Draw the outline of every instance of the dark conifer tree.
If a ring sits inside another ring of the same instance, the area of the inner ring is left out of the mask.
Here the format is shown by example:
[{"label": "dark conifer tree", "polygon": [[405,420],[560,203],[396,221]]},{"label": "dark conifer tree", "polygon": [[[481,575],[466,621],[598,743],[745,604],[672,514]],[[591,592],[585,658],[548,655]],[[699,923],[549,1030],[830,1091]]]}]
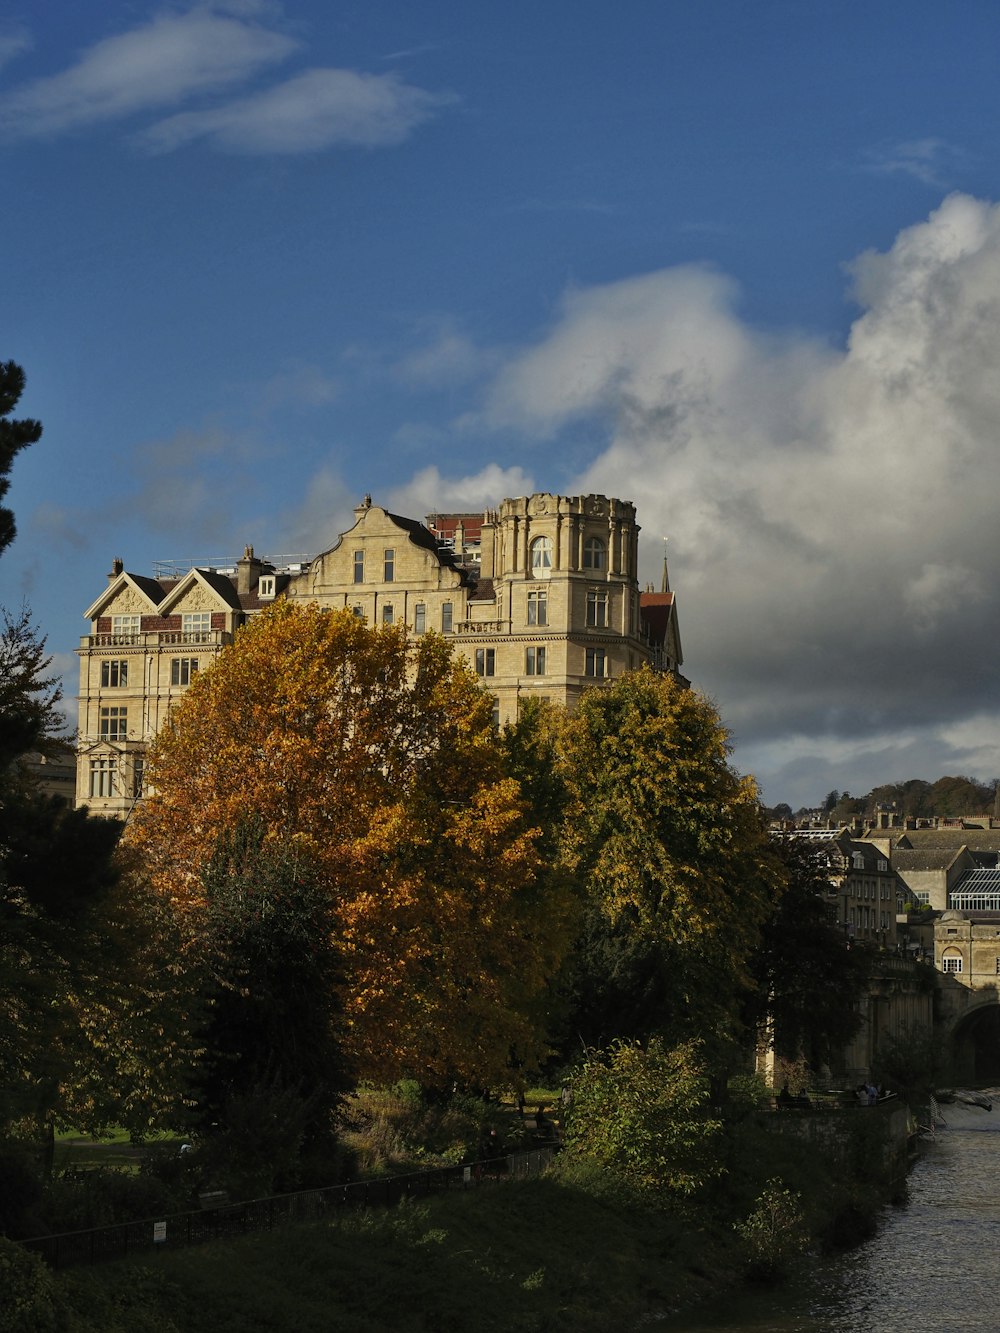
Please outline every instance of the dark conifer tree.
[{"label": "dark conifer tree", "polygon": [[[41,423],[31,419],[14,420],[10,417],[24,390],[25,376],[21,367],[12,361],[0,362],[0,501],[5,497],[9,489],[9,474],[16,454],[23,448],[38,441],[42,433]],[[16,530],[12,511],[0,504],[0,555],[13,540]]]}]

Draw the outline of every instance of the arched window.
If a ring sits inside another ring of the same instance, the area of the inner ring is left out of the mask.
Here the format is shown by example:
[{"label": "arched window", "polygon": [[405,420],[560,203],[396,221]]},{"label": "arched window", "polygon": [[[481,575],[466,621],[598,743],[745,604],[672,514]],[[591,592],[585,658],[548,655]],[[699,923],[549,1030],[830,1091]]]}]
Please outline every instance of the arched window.
[{"label": "arched window", "polygon": [[548,537],[538,537],[532,541],[530,546],[531,566],[533,573],[538,574],[550,571],[552,567],[552,540]]},{"label": "arched window", "polygon": [[583,568],[591,570],[604,570],[606,566],[606,550],[605,543],[598,537],[589,537],[584,541]]},{"label": "arched window", "polygon": [[949,951],[942,956],[942,972],[955,974],[963,972],[963,960],[962,955],[952,951]]}]

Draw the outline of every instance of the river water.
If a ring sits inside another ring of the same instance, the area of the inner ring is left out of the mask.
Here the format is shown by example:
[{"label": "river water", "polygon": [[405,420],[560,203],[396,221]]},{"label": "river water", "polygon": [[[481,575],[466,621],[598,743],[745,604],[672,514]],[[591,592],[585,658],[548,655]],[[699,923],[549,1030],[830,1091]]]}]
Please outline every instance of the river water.
[{"label": "river water", "polygon": [[886,1209],[878,1236],[851,1252],[805,1265],[799,1275],[777,1288],[741,1290],[723,1300],[659,1325],[673,1333],[849,1333],[874,1329],[881,1333],[910,1333],[925,1329],[935,1333],[998,1333],[1000,1322],[1000,1092],[993,1091],[994,1112],[957,1105],[941,1107],[946,1124],[927,1145],[910,1173],[908,1202],[902,1207]]}]

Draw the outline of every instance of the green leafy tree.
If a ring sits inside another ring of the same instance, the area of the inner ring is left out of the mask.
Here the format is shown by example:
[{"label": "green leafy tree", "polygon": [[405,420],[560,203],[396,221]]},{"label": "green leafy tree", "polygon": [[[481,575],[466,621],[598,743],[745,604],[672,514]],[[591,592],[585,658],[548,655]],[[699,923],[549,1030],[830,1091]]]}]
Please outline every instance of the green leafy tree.
[{"label": "green leafy tree", "polygon": [[872,1062],[872,1076],[878,1086],[895,1093],[913,1106],[923,1103],[945,1082],[948,1072],[946,1056],[934,1034],[915,1030],[903,1032],[895,1037],[881,1042]]},{"label": "green leafy tree", "polygon": [[614,1042],[607,1051],[591,1053],[573,1082],[573,1100],[565,1135],[565,1153],[570,1162],[588,1159],[621,1178],[643,1193],[670,1191],[690,1196],[722,1172],[722,1122],[709,1111],[710,1080],[697,1043],[686,1043],[669,1050],[655,1037],[646,1046],[632,1042]]},{"label": "green leafy tree", "polygon": [[584,1045],[660,1032],[674,1042],[700,1037],[713,1061],[740,1038],[739,1004],[752,981],[748,965],[783,887],[783,877],[770,849],[753,781],[739,776],[730,765],[728,735],[709,700],[645,668],[620,678],[609,689],[587,692],[569,728],[561,757],[572,798],[565,837],[586,899],[584,927],[567,980],[576,1031]]},{"label": "green leafy tree", "polygon": [[[10,484],[9,475],[16,454],[23,448],[38,441],[43,433],[40,422],[30,419],[12,419],[11,415],[20,399],[25,386],[25,376],[21,367],[12,361],[0,362],[0,501],[8,494]],[[9,508],[0,505],[0,554],[11,544],[16,532],[13,513]]]},{"label": "green leafy tree", "polygon": [[778,1056],[789,1061],[803,1055],[813,1069],[833,1063],[862,1024],[859,1002],[866,988],[867,966],[864,952],[850,948],[829,907],[830,873],[827,849],[800,838],[774,838],[773,849],[786,874],[785,890],[762,929],[760,944],[751,963],[756,985],[747,1004],[747,1022],[767,1034]]},{"label": "green leafy tree", "polygon": [[340,1095],[352,1083],[337,1037],[344,969],[337,948],[331,901],[307,851],[294,842],[267,841],[265,825],[258,816],[223,832],[203,874],[207,909],[205,1020],[199,1032],[205,1049],[195,1076],[202,1122],[227,1121],[226,1108],[262,1089],[298,1093],[307,1109],[306,1125],[319,1135],[327,1129]]},{"label": "green leafy tree", "polygon": [[52,1129],[56,1122],[93,1130],[114,1123],[138,1126],[149,1121],[148,1093],[170,1084],[172,1041],[164,1035],[166,1020],[163,938],[155,927],[159,904],[134,883],[126,889],[114,856],[122,827],[117,821],[95,818],[38,792],[20,762],[28,750],[45,750],[59,729],[58,690],[48,673],[50,660],[25,608],[18,617],[5,616],[0,637],[0,1131],[20,1121]]}]

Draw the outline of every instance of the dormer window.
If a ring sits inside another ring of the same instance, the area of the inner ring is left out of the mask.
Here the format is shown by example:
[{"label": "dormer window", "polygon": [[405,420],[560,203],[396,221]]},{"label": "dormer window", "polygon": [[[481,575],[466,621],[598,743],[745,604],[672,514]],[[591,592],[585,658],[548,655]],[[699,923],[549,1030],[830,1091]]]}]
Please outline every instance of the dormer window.
[{"label": "dormer window", "polygon": [[274,575],[263,575],[259,578],[258,585],[258,596],[260,600],[273,599],[275,595],[276,580]]}]

